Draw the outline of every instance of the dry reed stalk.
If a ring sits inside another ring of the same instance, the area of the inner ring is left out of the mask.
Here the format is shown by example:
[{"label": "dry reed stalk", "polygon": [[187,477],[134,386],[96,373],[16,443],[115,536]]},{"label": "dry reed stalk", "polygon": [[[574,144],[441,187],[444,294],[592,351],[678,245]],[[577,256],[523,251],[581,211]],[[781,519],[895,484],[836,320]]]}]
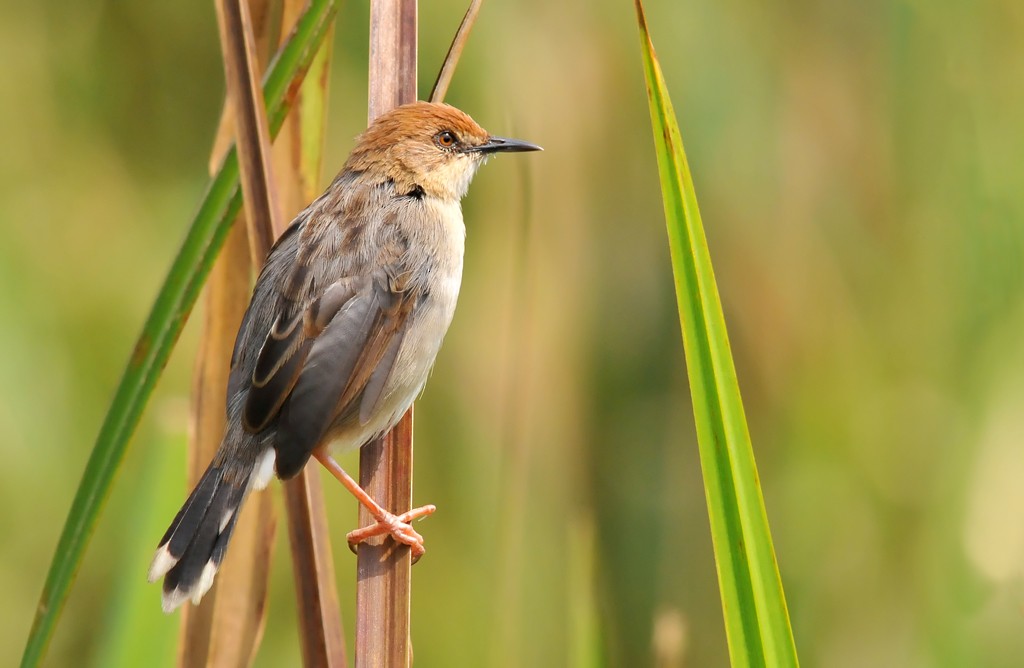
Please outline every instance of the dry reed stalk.
[{"label": "dry reed stalk", "polygon": [[270,145],[269,132],[256,65],[255,49],[249,8],[246,0],[217,0],[216,5],[218,13],[228,96],[233,106],[236,130],[236,141],[251,257],[253,267],[261,267],[275,240],[284,230],[284,224],[278,205],[269,155]]},{"label": "dry reed stalk", "polygon": [[[271,496],[267,491],[252,494],[239,518],[233,538],[233,550],[226,556],[221,575],[200,606],[183,607],[177,665],[184,667],[215,665],[247,665],[262,635],[269,568],[276,524]],[[246,231],[243,225],[236,224],[211,272],[206,292],[206,309],[193,383],[193,405],[188,466],[190,485],[196,482],[217,448],[224,429],[224,402],[228,372],[226,361],[230,357],[235,335],[250,294],[250,258]]]},{"label": "dry reed stalk", "polygon": [[478,16],[483,0],[472,0],[462,20],[445,58],[429,97],[429,101],[438,103],[443,102],[465,45]]},{"label": "dry reed stalk", "polygon": [[[300,629],[300,640],[304,666],[347,667],[346,649],[321,481],[314,463],[283,486],[286,506]],[[289,220],[318,194],[322,162],[327,80],[329,71],[330,41],[329,37],[312,65],[305,81],[299,91],[294,109],[280,132],[273,148],[274,163],[279,180],[275,185],[281,205]],[[304,0],[284,0],[282,23],[282,41],[300,15],[305,5]],[[319,143],[313,151],[306,148]]]},{"label": "dry reed stalk", "polygon": [[[183,609],[177,662],[180,667],[250,665],[263,633],[270,561],[277,521],[269,492],[257,492],[252,495],[239,517],[233,538],[233,548],[226,556],[220,577],[200,606],[187,606]],[[205,295],[206,307],[194,377],[188,466],[190,487],[195,484],[217,449],[224,431],[225,401],[230,358],[236,332],[249,299],[252,267],[248,233],[244,225],[235,224],[211,272]],[[234,130],[232,104],[228,99],[210,162],[210,172],[215,172],[228,148]],[[266,0],[251,0],[253,14],[261,19],[258,28],[260,35],[269,35],[273,19]],[[260,60],[264,66],[269,56],[269,39],[260,42]]]},{"label": "dry reed stalk", "polygon": [[[399,546],[389,537],[360,544],[357,560],[357,610],[355,659],[357,668],[380,667],[403,668],[411,663],[410,620],[411,590],[411,554],[408,546]],[[416,100],[417,0],[372,0],[370,14],[369,121],[388,110]],[[363,446],[360,455],[360,485],[381,505],[397,515],[412,508],[412,408],[385,437]],[[364,508],[360,508],[359,517],[360,526],[370,525],[374,520]]]},{"label": "dry reed stalk", "polygon": [[[266,258],[273,241],[283,233],[286,224],[279,208],[270,156],[270,144],[265,111],[254,65],[253,31],[245,0],[220,0],[227,28],[224,34],[225,58],[230,96],[235,101],[239,160],[253,263],[257,267]],[[326,519],[318,476],[306,468],[284,487],[288,513],[302,642],[302,652],[306,665],[335,666],[345,665],[345,651]],[[294,195],[306,178],[286,160],[291,156],[285,155],[286,170],[293,175],[287,190]],[[295,6],[288,6],[291,22],[298,16]],[[311,198],[311,194],[299,193],[303,202]],[[301,123],[297,116],[293,116],[293,123]]]},{"label": "dry reed stalk", "polygon": [[[276,238],[284,231],[285,219],[281,216],[269,156],[270,144],[262,93],[258,82],[253,23],[246,0],[218,0],[217,6],[231,114],[234,123],[247,221],[245,230],[232,233],[248,241],[248,263],[232,279],[244,283],[240,304],[243,311],[248,299],[251,266],[260,267]],[[345,666],[345,652],[327,528],[317,476],[303,473],[284,490],[289,514],[303,642],[302,649],[306,665]],[[185,654],[184,665],[246,666],[252,663],[265,619],[266,585],[273,532],[263,531],[263,543],[249,544],[249,551],[238,545],[230,552],[245,561],[258,553],[257,565],[247,571],[251,577],[233,589],[235,596],[218,596],[214,614],[228,623],[196,630],[199,638],[205,629],[206,657]],[[308,174],[292,168],[287,155],[283,161],[290,178],[286,192],[292,194],[310,188]],[[294,22],[298,12],[292,1],[286,7],[289,24]],[[229,352],[215,360],[225,370]],[[261,493],[259,507],[269,506],[268,496]],[[243,255],[237,240],[233,247],[236,259]],[[228,335],[237,327],[240,313]],[[271,33],[266,28],[260,32],[264,37]],[[297,114],[293,114],[291,123],[298,123]],[[267,17],[265,6],[258,16]],[[313,193],[301,193],[307,201]],[[232,123],[222,122],[222,131]],[[321,61],[321,69],[326,70],[326,61]],[[297,160],[303,162],[300,148]],[[322,79],[312,85],[324,85]],[[204,358],[214,363],[214,356]]]}]

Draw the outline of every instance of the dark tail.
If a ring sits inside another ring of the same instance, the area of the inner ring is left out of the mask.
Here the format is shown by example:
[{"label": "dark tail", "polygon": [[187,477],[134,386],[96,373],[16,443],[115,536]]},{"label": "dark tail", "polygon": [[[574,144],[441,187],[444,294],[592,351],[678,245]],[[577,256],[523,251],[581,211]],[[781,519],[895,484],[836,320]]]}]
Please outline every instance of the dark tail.
[{"label": "dark tail", "polygon": [[222,562],[242,504],[250,490],[250,474],[239,475],[233,470],[211,464],[196,486],[162,538],[149,570],[148,578],[151,583],[164,576],[162,603],[163,611],[170,613],[190,598],[195,605],[211,587],[218,568]]}]

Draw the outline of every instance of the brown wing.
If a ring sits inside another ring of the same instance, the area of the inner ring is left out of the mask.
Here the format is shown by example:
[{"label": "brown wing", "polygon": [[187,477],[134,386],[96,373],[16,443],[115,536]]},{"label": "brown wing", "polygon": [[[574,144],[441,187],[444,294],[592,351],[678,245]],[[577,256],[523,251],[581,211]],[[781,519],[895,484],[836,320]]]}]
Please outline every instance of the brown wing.
[{"label": "brown wing", "polygon": [[[408,240],[398,233],[380,243],[372,268],[353,254],[342,263],[324,262],[321,253],[334,250],[304,228],[315,221],[302,218],[284,235],[267,260],[241,328],[233,362],[229,399],[240,409],[243,428],[252,433],[274,428],[278,475],[286,478],[298,472],[335,422],[350,419],[368,422],[379,404],[418,298],[404,269]],[[342,274],[330,276],[332,270]]]},{"label": "brown wing", "polygon": [[[257,282],[252,301],[241,326],[233,357],[230,398],[240,393],[244,400],[241,413],[242,426],[251,433],[261,432],[273,423],[298,380],[314,342],[335,315],[372,282],[369,277],[352,276],[326,280],[315,271],[317,244],[304,243],[308,222],[304,212],[276,243]],[[247,360],[240,359],[246,348],[258,346],[256,354]],[[327,288],[318,293],[315,284],[317,278]]]},{"label": "brown wing", "polygon": [[[332,284],[321,296],[315,298],[305,310],[289,309],[296,311],[287,321],[288,310],[282,308],[264,341],[251,376],[245,404],[242,415],[244,427],[251,432],[257,432],[266,428],[277,416],[303,371],[308,357],[317,339],[333,319],[341,312],[350,320],[362,313],[367,307],[365,300],[353,301],[370,286],[370,280],[349,277]],[[294,304],[294,300],[281,300],[286,305]]]},{"label": "brown wing", "polygon": [[280,274],[289,270],[295,263],[298,247],[298,242],[305,220],[305,216],[300,216],[281,236],[276,242],[261,273],[254,290],[253,296],[241,322],[232,352],[228,390],[229,405],[237,396],[244,396],[248,391],[251,379],[254,359],[259,350],[248,351],[248,346],[255,342],[261,345],[266,332],[257,330],[268,325],[262,325],[264,314],[278,302],[280,298],[270,276]]},{"label": "brown wing", "polygon": [[[280,411],[276,439],[278,476],[287,478],[297,473],[334,424],[339,421],[357,419],[365,423],[376,406],[395,361],[417,297],[408,291],[395,291],[390,280],[374,280],[361,287],[333,316],[309,347],[302,366]],[[363,406],[371,406],[364,415]]]}]

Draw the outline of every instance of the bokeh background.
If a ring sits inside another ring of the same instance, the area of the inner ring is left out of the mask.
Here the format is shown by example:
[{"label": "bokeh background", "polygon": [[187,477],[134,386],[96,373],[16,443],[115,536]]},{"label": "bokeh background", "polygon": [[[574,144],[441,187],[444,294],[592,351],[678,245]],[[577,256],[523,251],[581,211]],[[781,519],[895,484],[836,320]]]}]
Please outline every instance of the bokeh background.
[{"label": "bokeh background", "polygon": [[[652,32],[682,126],[720,285],[798,648],[806,666],[1020,666],[1024,660],[1024,162],[1024,5],[1014,0],[760,3],[648,0]],[[464,289],[458,314],[417,414],[417,499],[440,507],[422,526],[430,553],[415,569],[414,648],[421,666],[723,666],[727,656],[677,318],[632,3],[626,0],[487,2],[448,98],[493,131],[540,142],[546,153],[495,160],[482,171],[464,205],[469,230]],[[51,0],[44,3],[5,3],[0,14],[0,377],[0,666],[17,662],[67,509],[122,367],[203,190],[224,87],[212,4],[206,0],[149,3]],[[50,650],[48,666],[172,665],[178,618],[160,614],[158,587],[143,583],[152,549],[183,497],[188,391],[198,329],[193,321],[177,348],[127,456]],[[341,164],[365,118],[367,3],[343,2],[336,34],[325,181]],[[267,632],[257,666],[298,665],[298,649],[285,532],[280,529]],[[466,4],[463,0],[421,2],[421,94],[425,96]],[[342,600],[351,631],[355,562],[341,538],[355,524],[355,503],[341,488],[327,484]]]}]

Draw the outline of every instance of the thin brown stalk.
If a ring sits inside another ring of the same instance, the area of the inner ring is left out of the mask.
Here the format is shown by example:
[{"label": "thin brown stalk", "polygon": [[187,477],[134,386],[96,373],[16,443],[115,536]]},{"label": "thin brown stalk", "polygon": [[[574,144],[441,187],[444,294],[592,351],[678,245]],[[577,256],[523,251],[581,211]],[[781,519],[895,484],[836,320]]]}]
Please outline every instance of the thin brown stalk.
[{"label": "thin brown stalk", "polygon": [[[264,72],[268,64],[272,48],[280,42],[286,41],[287,33],[281,30],[282,17],[275,4],[269,0],[249,0],[249,7],[255,40],[255,49],[260,72]],[[234,110],[231,102],[226,95],[214,142],[208,169],[212,174],[218,169],[224,157],[234,143],[235,137]],[[218,11],[218,21],[223,20]]]},{"label": "thin brown stalk", "polygon": [[[385,666],[402,668],[411,664],[410,621],[411,593],[411,554],[408,547],[396,545],[391,538],[361,544],[357,559],[357,609],[355,658],[357,668]],[[370,16],[369,121],[394,107],[416,100],[417,0],[372,0]],[[360,458],[360,485],[384,507],[395,513],[405,512],[412,507],[412,408],[391,432],[362,448]],[[364,508],[360,508],[359,521],[362,527],[375,521]]]},{"label": "thin brown stalk", "polygon": [[235,113],[236,139],[248,235],[253,266],[260,267],[269,252],[274,240],[284,229],[273,186],[272,166],[268,156],[270,144],[269,134],[259,81],[255,68],[256,61],[251,18],[246,0],[217,0],[216,5],[220,20],[222,51],[225,64],[227,91]]},{"label": "thin brown stalk", "polygon": [[[407,546],[397,544],[388,537],[360,544],[357,557],[356,640],[355,660],[357,668],[392,666],[401,668],[411,664],[411,553]],[[412,507],[413,460],[412,455],[413,412],[411,408],[397,425],[383,437],[363,447],[360,454],[360,485],[385,508],[395,508],[392,512],[403,513]],[[368,526],[376,520],[360,508],[360,526]]]},{"label": "thin brown stalk", "polygon": [[370,14],[369,100],[368,109],[369,121],[397,106],[415,101],[417,93],[417,2],[413,0],[372,0]]},{"label": "thin brown stalk", "polygon": [[[276,525],[270,492],[257,492],[252,495],[240,516],[233,537],[233,549],[228,553],[217,581],[200,606],[187,606],[183,609],[177,665],[184,667],[201,666],[247,665],[262,635],[270,560]],[[212,271],[206,289],[206,310],[194,377],[189,468],[190,484],[195,484],[213,455],[223,434],[228,370],[225,360],[230,358],[235,334],[248,300],[250,288],[250,258],[246,232],[243,225],[235,225]]]},{"label": "thin brown stalk", "polygon": [[[268,491],[253,494],[240,515],[233,537],[234,548],[227,555],[219,578],[200,606],[186,606],[182,613],[181,632],[177,662],[179,666],[243,666],[251,663],[263,633],[270,562],[277,522]],[[244,225],[235,224],[211,273],[205,295],[206,309],[194,376],[192,417],[189,451],[189,481],[194,485],[217,449],[224,431],[225,401],[229,368],[226,362],[230,357],[236,332],[247,304],[250,291],[252,264],[247,231]],[[233,129],[229,102],[225,106],[225,112],[210,161],[211,174],[216,170],[229,146]],[[259,34],[268,36],[273,21],[268,3],[263,0],[252,0],[254,14],[260,18]],[[260,44],[260,57],[264,64],[269,56],[269,40],[263,39]]]},{"label": "thin brown stalk", "polygon": [[[300,641],[304,666],[328,666],[342,668],[348,663],[321,480],[314,469],[308,467],[284,486],[300,632]],[[283,210],[290,217],[297,213],[317,194],[322,164],[322,146],[307,150],[310,145],[323,143],[327,80],[330,53],[329,38],[310,68],[308,76],[300,89],[294,110],[280,132],[273,148],[274,161],[279,181],[275,184]],[[305,5],[304,0],[284,0],[282,23],[284,36],[300,15]]]},{"label": "thin brown stalk", "polygon": [[437,103],[443,102],[465,45],[481,8],[483,0],[472,0],[462,20],[443,62],[428,100]]},{"label": "thin brown stalk", "polygon": [[295,581],[300,632],[300,642],[304,667],[323,666],[345,668],[348,663],[329,536],[329,529],[324,509],[323,492],[319,476],[308,468],[285,485],[285,501],[289,519],[289,536],[293,559],[293,572]]},{"label": "thin brown stalk", "polygon": [[[285,223],[279,208],[269,154],[270,146],[267,122],[255,66],[252,24],[245,0],[219,0],[217,9],[223,14],[222,33],[229,97],[234,102],[241,181],[246,210],[253,265],[260,266],[269,252],[272,242],[284,231]],[[286,508],[288,512],[304,661],[311,666],[340,666],[345,664],[345,653],[327,525],[318,476],[305,470],[285,486]],[[289,165],[287,171],[297,174],[291,181],[301,184],[305,178]],[[294,192],[300,188],[289,185],[288,192]],[[296,16],[295,7],[289,7],[289,12]]]}]

